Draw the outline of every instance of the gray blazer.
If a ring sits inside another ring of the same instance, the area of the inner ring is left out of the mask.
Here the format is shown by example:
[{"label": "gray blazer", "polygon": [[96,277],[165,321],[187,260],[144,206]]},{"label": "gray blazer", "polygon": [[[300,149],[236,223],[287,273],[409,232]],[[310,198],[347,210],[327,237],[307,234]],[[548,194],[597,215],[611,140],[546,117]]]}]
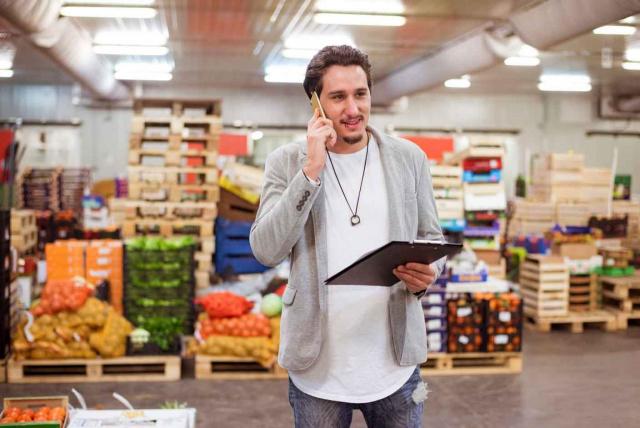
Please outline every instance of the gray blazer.
[{"label": "gray blazer", "polygon": [[[265,168],[265,180],[256,221],[251,228],[250,241],[255,257],[265,265],[274,266],[291,256],[291,273],[283,299],[280,348],[278,359],[281,366],[290,370],[302,370],[311,366],[319,354],[326,328],[327,304],[327,254],[324,193],[324,186],[316,186],[308,181],[302,172],[307,150],[305,143],[292,143],[278,148],[267,157]],[[435,205],[427,157],[416,145],[408,141],[382,134],[369,126],[378,144],[387,188],[390,222],[390,240],[408,241],[418,239],[443,240]],[[426,330],[423,312],[419,298],[407,290],[403,282],[393,284],[389,305],[390,326],[396,360],[401,366],[418,365],[427,359]],[[444,262],[443,258],[437,262],[437,274],[441,272]]]}]

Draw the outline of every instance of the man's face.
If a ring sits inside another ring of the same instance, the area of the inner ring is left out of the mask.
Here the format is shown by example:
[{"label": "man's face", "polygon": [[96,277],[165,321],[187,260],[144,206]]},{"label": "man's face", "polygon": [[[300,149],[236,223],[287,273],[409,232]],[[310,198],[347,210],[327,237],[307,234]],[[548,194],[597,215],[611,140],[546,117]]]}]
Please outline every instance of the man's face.
[{"label": "man's face", "polygon": [[327,118],[331,119],[339,142],[342,141],[349,144],[357,144],[366,138],[366,128],[370,114],[371,104],[370,92],[367,85],[367,79],[365,71],[358,65],[345,66],[333,65],[326,70],[322,79],[323,84],[320,101]]}]

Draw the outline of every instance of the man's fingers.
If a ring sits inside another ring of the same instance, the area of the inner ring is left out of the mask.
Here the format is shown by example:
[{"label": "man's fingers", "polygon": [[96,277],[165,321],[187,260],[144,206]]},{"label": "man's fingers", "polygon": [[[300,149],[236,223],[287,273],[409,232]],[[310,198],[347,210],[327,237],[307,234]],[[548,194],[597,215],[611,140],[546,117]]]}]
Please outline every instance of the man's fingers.
[{"label": "man's fingers", "polygon": [[411,262],[404,265],[409,269],[411,269],[423,273],[431,275],[435,275],[434,269],[430,266],[431,265],[418,263]]},{"label": "man's fingers", "polygon": [[423,290],[427,287],[418,281],[416,279],[409,275],[404,274],[396,270],[395,269],[394,273],[400,280],[404,282],[407,288],[412,292],[418,292]]},{"label": "man's fingers", "polygon": [[416,280],[424,284],[425,285],[429,285],[434,280],[434,276],[426,274],[413,270],[407,270],[406,268],[400,267],[397,269],[402,273],[408,275],[412,277]]}]

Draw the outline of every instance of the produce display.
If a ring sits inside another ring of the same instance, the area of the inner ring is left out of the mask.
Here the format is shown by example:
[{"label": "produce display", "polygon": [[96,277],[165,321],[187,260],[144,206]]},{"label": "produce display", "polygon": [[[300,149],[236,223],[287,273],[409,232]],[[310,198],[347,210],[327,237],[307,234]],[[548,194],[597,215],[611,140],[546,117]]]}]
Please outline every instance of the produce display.
[{"label": "produce display", "polygon": [[193,332],[194,312],[192,303],[194,290],[194,270],[193,253],[196,242],[190,237],[172,239],[139,237],[126,241],[125,262],[125,281],[124,304],[126,317],[136,326],[149,333],[148,342],[157,346],[160,352],[174,352],[173,345],[181,334],[189,334]]},{"label": "produce display", "polygon": [[107,304],[93,297],[89,297],[80,308],[74,311],[63,310],[53,315],[44,313],[34,319],[32,314],[28,320],[23,320],[14,339],[13,346],[16,359],[39,359],[94,358],[99,355],[104,358],[119,357],[125,355],[126,337],[132,330],[132,325]]},{"label": "produce display", "polygon": [[56,422],[62,425],[65,419],[66,413],[66,409],[63,407],[53,407],[43,406],[34,411],[29,408],[9,407],[3,410],[1,419],[0,420],[0,426],[14,423],[37,422]]},{"label": "produce display", "polygon": [[481,302],[473,300],[469,295],[462,294],[448,300],[447,304],[448,344],[448,352],[454,353],[465,352],[481,352],[483,348],[483,336],[482,332],[483,318],[483,312]]},{"label": "produce display", "polygon": [[52,315],[64,311],[77,311],[84,305],[87,299],[93,292],[93,286],[80,277],[73,278],[75,279],[59,280],[49,280],[42,292],[40,300],[31,310],[35,316],[48,315]]},{"label": "produce display", "polygon": [[500,294],[480,294],[476,295],[476,300],[480,299],[485,301],[485,343],[487,352],[517,352],[521,351],[522,341],[523,303],[521,298],[516,293],[504,293]]},{"label": "produce display", "polygon": [[216,292],[195,300],[205,310],[199,315],[196,327],[196,335],[197,341],[190,342],[190,351],[201,354],[216,356],[252,358],[265,367],[270,367],[275,361],[279,346],[281,297],[276,294],[265,295],[266,301],[261,305],[262,313],[250,312],[255,305],[244,297],[230,292]]}]

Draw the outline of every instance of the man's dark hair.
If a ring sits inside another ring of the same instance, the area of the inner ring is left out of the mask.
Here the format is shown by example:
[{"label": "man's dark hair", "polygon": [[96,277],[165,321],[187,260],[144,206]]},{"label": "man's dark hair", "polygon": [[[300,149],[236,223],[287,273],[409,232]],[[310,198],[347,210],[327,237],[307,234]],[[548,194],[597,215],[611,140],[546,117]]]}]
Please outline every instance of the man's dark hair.
[{"label": "man's dark hair", "polygon": [[305,92],[310,99],[313,91],[317,91],[318,95],[320,95],[323,85],[322,79],[325,72],[329,67],[334,65],[347,66],[356,65],[361,67],[364,71],[367,77],[367,84],[370,91],[372,86],[371,71],[371,65],[369,62],[368,55],[357,49],[347,45],[339,46],[327,46],[321,49],[311,60],[308,64],[303,85]]}]

